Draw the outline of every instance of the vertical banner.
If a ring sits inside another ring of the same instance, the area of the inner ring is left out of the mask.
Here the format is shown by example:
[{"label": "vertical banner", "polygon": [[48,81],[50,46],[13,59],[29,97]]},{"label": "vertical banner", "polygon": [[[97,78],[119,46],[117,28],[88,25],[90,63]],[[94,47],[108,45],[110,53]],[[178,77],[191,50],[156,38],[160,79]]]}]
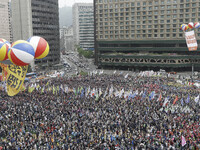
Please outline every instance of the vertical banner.
[{"label": "vertical banner", "polygon": [[188,49],[190,50],[188,51],[193,51],[197,50],[197,45],[198,47],[197,42],[197,41],[195,37],[194,31],[188,31],[190,32],[185,32],[185,37]]},{"label": "vertical banner", "polygon": [[12,65],[8,65],[7,70],[7,82],[6,80],[7,86],[7,92],[9,96],[13,96],[19,93],[22,87],[24,80],[25,79],[28,68],[28,64],[27,66],[20,66]]}]

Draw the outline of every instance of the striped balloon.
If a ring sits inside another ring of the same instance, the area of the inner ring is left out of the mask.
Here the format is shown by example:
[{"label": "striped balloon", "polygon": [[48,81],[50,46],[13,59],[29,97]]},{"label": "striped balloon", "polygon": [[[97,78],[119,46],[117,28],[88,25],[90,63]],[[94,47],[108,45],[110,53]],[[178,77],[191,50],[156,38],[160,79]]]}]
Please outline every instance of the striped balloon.
[{"label": "striped balloon", "polygon": [[192,22],[191,21],[188,25],[189,28],[192,29],[194,28],[194,23]]},{"label": "striped balloon", "polygon": [[19,40],[13,43],[11,48],[8,52],[8,57],[13,64],[20,66],[25,66],[31,63],[34,59],[35,54],[34,49],[30,43],[26,41],[22,40]]},{"label": "striped balloon", "polygon": [[33,47],[35,51],[35,58],[37,59],[41,59],[47,56],[49,52],[49,45],[47,41],[43,38],[38,36],[35,36],[31,37],[26,41],[30,42],[30,43]]},{"label": "striped balloon", "polygon": [[4,43],[8,45],[8,47],[11,47],[11,44],[6,40],[2,38],[0,38],[0,43]]},{"label": "striped balloon", "polygon": [[186,24],[182,24],[181,27],[182,30],[185,31],[189,28],[188,27]]},{"label": "striped balloon", "polygon": [[194,25],[195,28],[200,28],[200,23],[199,22],[195,22]]},{"label": "striped balloon", "polygon": [[8,48],[9,48],[7,44],[5,43],[1,43],[0,41],[0,61],[4,61],[4,60],[8,59],[8,54],[7,56]]}]

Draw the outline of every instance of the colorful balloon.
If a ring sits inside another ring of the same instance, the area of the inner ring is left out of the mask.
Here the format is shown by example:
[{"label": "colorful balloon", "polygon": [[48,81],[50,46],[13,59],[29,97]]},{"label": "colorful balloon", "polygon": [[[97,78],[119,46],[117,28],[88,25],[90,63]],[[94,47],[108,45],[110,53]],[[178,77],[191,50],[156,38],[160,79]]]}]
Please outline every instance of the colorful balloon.
[{"label": "colorful balloon", "polygon": [[2,38],[0,38],[0,43],[4,43],[8,45],[8,47],[11,47],[11,44],[6,40]]},{"label": "colorful balloon", "polygon": [[34,37],[30,37],[27,41],[31,43],[30,44],[34,47],[35,53],[35,58],[37,59],[41,59],[47,56],[49,52],[49,45],[47,41],[43,38],[38,36],[32,36]]},{"label": "colorful balloon", "polygon": [[181,27],[182,30],[185,31],[189,28],[188,27],[186,24],[182,24]]},{"label": "colorful balloon", "polygon": [[200,23],[199,22],[195,22],[194,25],[195,28],[199,28],[200,27]]},{"label": "colorful balloon", "polygon": [[194,28],[194,23],[192,22],[191,21],[188,25],[189,28],[192,29]]},{"label": "colorful balloon", "polygon": [[9,48],[7,44],[5,42],[3,43],[0,42],[0,61],[4,61],[4,60],[8,59],[8,54],[7,56],[8,48]]},{"label": "colorful balloon", "polygon": [[13,64],[20,66],[25,66],[31,63],[34,59],[35,54],[33,46],[28,42],[23,40],[19,40],[13,43],[11,48],[8,53],[8,57]]}]

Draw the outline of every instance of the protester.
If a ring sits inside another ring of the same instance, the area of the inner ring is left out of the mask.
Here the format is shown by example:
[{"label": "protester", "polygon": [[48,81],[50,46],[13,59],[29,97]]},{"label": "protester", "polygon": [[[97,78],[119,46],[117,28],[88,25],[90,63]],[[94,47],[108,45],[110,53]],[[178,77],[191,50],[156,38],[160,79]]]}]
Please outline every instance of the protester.
[{"label": "protester", "polygon": [[19,150],[24,149],[70,149],[78,150],[93,149],[97,150],[110,149],[197,149],[200,147],[200,127],[199,90],[194,86],[178,85],[175,78],[154,77],[128,76],[125,78],[121,75],[109,75],[101,74],[103,75],[50,79],[27,85],[26,90],[13,97],[7,96],[6,92],[1,89],[0,100],[0,149],[15,149]]}]

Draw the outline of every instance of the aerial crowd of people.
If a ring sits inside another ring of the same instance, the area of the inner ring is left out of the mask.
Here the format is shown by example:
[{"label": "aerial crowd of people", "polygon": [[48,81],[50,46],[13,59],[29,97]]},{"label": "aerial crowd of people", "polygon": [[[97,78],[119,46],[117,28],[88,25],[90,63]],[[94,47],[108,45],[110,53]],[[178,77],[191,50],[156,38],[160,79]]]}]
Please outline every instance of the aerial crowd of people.
[{"label": "aerial crowd of people", "polygon": [[66,77],[39,81],[38,83],[31,83],[25,87],[26,89],[15,96],[9,97],[3,88],[0,92],[0,149],[15,150],[32,149],[37,150],[41,149],[56,150],[64,149],[69,150],[85,150],[90,149],[99,150],[118,149],[122,150],[145,149],[195,149],[200,148],[200,112],[199,89],[196,87],[182,84],[178,84],[174,78],[158,77],[152,77],[130,76],[124,78],[124,76],[115,74],[111,75],[102,74],[102,75]]}]

